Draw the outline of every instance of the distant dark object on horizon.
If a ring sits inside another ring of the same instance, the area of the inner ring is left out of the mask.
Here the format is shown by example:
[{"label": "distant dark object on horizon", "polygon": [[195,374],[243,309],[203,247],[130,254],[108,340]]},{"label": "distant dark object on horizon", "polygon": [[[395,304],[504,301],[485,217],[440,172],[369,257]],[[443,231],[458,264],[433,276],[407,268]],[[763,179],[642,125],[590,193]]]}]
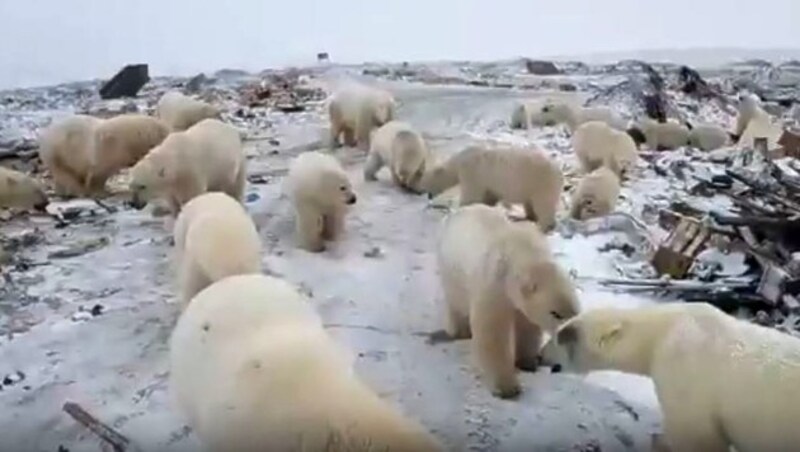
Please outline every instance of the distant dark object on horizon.
[{"label": "distant dark object on horizon", "polygon": [[329,60],[329,54],[326,52],[319,52],[321,53],[317,53],[317,61],[320,62],[328,62]]},{"label": "distant dark object on horizon", "polygon": [[555,64],[549,61],[535,60],[525,59],[525,65],[528,73],[538,75],[557,75],[562,73]]},{"label": "distant dark object on horizon", "polygon": [[124,97],[135,97],[144,85],[150,80],[149,73],[149,69],[147,64],[135,64],[133,65],[127,65],[120,70],[114,77],[103,85],[99,92],[102,99],[114,99]]},{"label": "distant dark object on horizon", "polygon": [[199,73],[189,80],[186,84],[184,89],[186,93],[193,94],[199,92],[202,87],[209,81],[208,77],[203,73]]}]

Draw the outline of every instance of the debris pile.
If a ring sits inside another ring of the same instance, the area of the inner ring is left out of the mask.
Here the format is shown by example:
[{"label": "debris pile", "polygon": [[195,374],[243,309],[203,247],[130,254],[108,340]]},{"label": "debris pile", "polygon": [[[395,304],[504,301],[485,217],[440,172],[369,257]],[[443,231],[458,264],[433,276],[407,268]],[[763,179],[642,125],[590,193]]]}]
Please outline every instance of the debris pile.
[{"label": "debris pile", "polygon": [[263,107],[272,107],[287,113],[305,111],[309,102],[316,102],[325,98],[325,93],[321,88],[310,85],[308,76],[295,71],[288,71],[283,73],[272,73],[256,83],[244,86],[242,90],[242,104],[250,108]]}]

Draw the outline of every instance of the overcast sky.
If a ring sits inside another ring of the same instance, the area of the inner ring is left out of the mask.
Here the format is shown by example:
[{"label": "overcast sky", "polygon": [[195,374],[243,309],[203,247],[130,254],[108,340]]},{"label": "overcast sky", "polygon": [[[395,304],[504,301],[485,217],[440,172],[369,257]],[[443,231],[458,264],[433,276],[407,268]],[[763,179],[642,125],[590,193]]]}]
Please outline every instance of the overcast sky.
[{"label": "overcast sky", "polygon": [[60,81],[110,77],[122,65],[129,62],[148,62],[154,74],[191,74],[198,71],[232,67],[256,70],[271,66],[311,63],[317,51],[328,51],[335,61],[466,59],[496,59],[510,57],[573,54],[652,48],[723,47],[800,47],[800,0],[762,0],[745,2],[734,0],[481,0],[31,0],[0,0],[0,87],[51,83]]}]

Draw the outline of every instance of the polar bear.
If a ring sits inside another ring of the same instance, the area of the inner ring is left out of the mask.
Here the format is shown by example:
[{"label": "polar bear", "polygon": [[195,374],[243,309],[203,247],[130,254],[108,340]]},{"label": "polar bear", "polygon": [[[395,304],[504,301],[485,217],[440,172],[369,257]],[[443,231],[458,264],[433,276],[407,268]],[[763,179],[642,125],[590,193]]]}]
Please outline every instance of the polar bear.
[{"label": "polar bear", "polygon": [[214,106],[206,102],[191,98],[178,91],[167,91],[159,100],[156,106],[156,114],[164,123],[170,127],[172,131],[181,131],[185,130],[204,119],[211,118],[219,119],[220,115],[220,111]]},{"label": "polar bear", "polygon": [[594,121],[598,121],[603,122],[615,130],[625,130],[627,123],[618,113],[609,107],[604,106],[594,107],[586,107],[578,106],[565,102],[549,102],[541,107],[540,114],[542,121],[549,125],[553,125],[562,123],[566,124],[570,132],[574,133],[577,128],[585,122]]},{"label": "polar bear", "polygon": [[131,171],[131,205],[138,210],[144,208],[152,198],[162,196],[166,198],[173,216],[177,216],[182,206],[196,196],[209,191],[220,191],[224,192],[237,200],[242,201],[246,182],[246,162],[239,133],[234,127],[215,119],[205,119],[185,131],[171,133],[163,142],[144,157]]},{"label": "polar bear", "polygon": [[255,225],[242,204],[228,195],[221,192],[209,192],[195,197],[185,204],[177,218],[174,227],[175,254],[179,277],[180,296],[184,307],[200,291],[209,285],[225,277],[238,274],[259,273],[261,268],[260,239]]},{"label": "polar bear", "polygon": [[637,146],[642,144],[646,144],[647,148],[654,151],[671,150],[685,146],[689,144],[690,133],[688,127],[673,120],[669,120],[666,122],[659,122],[650,118],[643,118],[628,130],[629,135],[635,140]]},{"label": "polar bear", "polygon": [[158,119],[138,114],[126,114],[107,119],[100,119],[85,115],[74,115],[50,125],[42,134],[40,141],[40,158],[53,177],[56,193],[62,196],[101,195],[104,190],[106,181],[120,170],[134,165],[154,147],[161,143],[169,133],[168,127]]},{"label": "polar bear", "polygon": [[395,184],[410,191],[417,191],[419,183],[427,165],[431,160],[430,153],[421,135],[407,123],[394,120],[385,124],[376,130],[372,136],[369,154],[364,169],[364,179],[372,181],[376,180],[376,174],[384,165],[388,166]]},{"label": "polar bear", "polygon": [[770,115],[762,107],[759,99],[755,94],[751,94],[742,97],[739,105],[736,126],[733,136],[738,148],[753,148],[756,138],[767,138],[767,149],[773,149],[778,147],[778,142],[783,132],[783,128],[779,121],[774,121]]},{"label": "polar bear", "polygon": [[32,208],[39,211],[45,211],[49,201],[41,185],[31,177],[21,172],[0,166],[0,208],[30,209]]},{"label": "polar bear", "polygon": [[290,284],[278,278],[255,274],[231,276],[213,284],[195,296],[178,321],[170,341],[170,391],[176,404],[206,449],[213,451],[257,452],[268,451],[365,451],[430,452],[443,450],[438,441],[421,426],[381,399],[354,371],[352,355],[329,336],[309,300]]},{"label": "polar bear", "polygon": [[626,178],[635,166],[638,156],[638,151],[635,142],[627,133],[615,129],[600,121],[590,121],[581,125],[574,133],[572,139],[573,148],[584,172],[588,173],[600,167],[605,166],[617,173],[620,178]]},{"label": "polar bear", "polygon": [[474,205],[460,208],[444,220],[437,247],[437,260],[446,303],[446,333],[452,339],[472,338],[473,351],[479,368],[495,396],[508,399],[520,393],[520,386],[516,376],[515,365],[524,370],[536,370],[542,330],[553,332],[559,324],[577,314],[579,307],[573,286],[569,278],[554,261],[545,238],[536,225],[525,222],[511,222],[500,208],[481,205]]},{"label": "polar bear", "polygon": [[507,203],[522,203],[525,210],[527,219],[536,222],[543,231],[550,231],[555,225],[556,214],[563,186],[563,177],[560,167],[543,152],[536,148],[527,149],[507,147],[489,148],[482,146],[470,146],[425,173],[420,183],[420,188],[431,198],[458,184],[461,191],[460,206],[478,203],[493,205],[500,201]]},{"label": "polar bear", "polygon": [[737,140],[741,137],[751,120],[760,117],[767,117],[770,115],[762,108],[760,98],[754,94],[744,94],[739,97],[739,102],[737,106],[737,115],[735,128],[732,134]]},{"label": "polar bear", "polygon": [[286,185],[296,216],[296,235],[299,246],[307,251],[318,252],[325,250],[324,240],[336,240],[343,230],[345,215],[349,206],[356,203],[357,197],[345,172],[340,163],[333,156],[316,151],[301,153],[292,161],[286,181]]},{"label": "polar bear", "polygon": [[703,151],[710,151],[718,149],[730,144],[730,138],[729,134],[724,128],[714,124],[701,124],[696,126],[691,127],[689,133],[689,144],[694,147]]},{"label": "polar bear", "polygon": [[513,129],[528,129],[534,126],[545,126],[549,125],[542,114],[542,108],[546,102],[542,101],[525,101],[515,104],[511,114],[510,127]]},{"label": "polar bear", "polygon": [[605,166],[601,166],[582,178],[572,195],[570,214],[572,218],[579,220],[585,220],[610,214],[614,209],[620,190],[620,180],[616,173]]},{"label": "polar bear", "polygon": [[334,93],[329,100],[328,105],[331,139],[330,145],[332,149],[338,147],[340,134],[342,138],[342,144],[349,146],[356,146],[365,151],[370,149],[370,134],[372,130],[392,120],[394,116],[396,106],[393,96],[388,92],[384,90],[359,84],[349,84]]},{"label": "polar bear", "polygon": [[800,383],[800,339],[732,317],[707,303],[678,303],[630,309],[607,308],[584,312],[561,327],[555,339],[546,345],[543,352],[550,360],[557,356],[563,370],[582,373],[597,370],[615,370],[647,376],[653,378],[664,418],[664,438],[674,452],[728,452],[731,446],[739,452],[786,451],[795,449],[800,442],[797,420],[800,416],[800,394],[794,390]]}]

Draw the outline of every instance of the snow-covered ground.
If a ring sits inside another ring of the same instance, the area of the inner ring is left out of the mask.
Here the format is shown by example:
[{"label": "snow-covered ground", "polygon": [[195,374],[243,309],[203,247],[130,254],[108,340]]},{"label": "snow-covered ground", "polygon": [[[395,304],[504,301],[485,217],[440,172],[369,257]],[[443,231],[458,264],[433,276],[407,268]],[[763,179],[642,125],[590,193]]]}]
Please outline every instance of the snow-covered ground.
[{"label": "snow-covered ground", "polygon": [[[360,199],[347,219],[346,236],[323,254],[311,254],[294,247],[292,214],[280,182],[290,159],[298,153],[316,147],[326,132],[322,105],[311,111],[289,115],[274,113],[270,136],[280,141],[279,147],[266,141],[247,142],[251,173],[266,174],[266,183],[248,185],[248,206],[265,245],[263,271],[286,278],[309,293],[332,334],[358,354],[357,370],[381,395],[430,428],[452,450],[620,451],[649,450],[650,434],[659,430],[660,417],[652,384],[645,378],[608,372],[582,377],[551,373],[546,369],[522,376],[524,392],[518,400],[494,399],[471,367],[467,341],[428,345],[425,334],[443,327],[441,296],[433,252],[438,225],[446,212],[423,197],[406,194],[392,187],[385,172],[376,183],[365,183],[361,174],[364,155],[352,149],[339,150]],[[8,275],[0,305],[0,377],[22,371],[25,379],[0,390],[0,450],[55,451],[62,445],[72,452],[98,450],[98,438],[61,411],[64,401],[76,402],[132,439],[144,450],[180,451],[197,449],[196,440],[171,406],[167,388],[169,336],[178,315],[170,247],[171,221],[125,208],[121,196],[108,203],[120,210],[112,214],[97,206],[94,213],[59,229],[50,217],[19,217],[1,227],[7,237],[37,227],[45,239],[19,251],[37,266]],[[565,93],[382,82],[399,99],[399,117],[418,127],[439,156],[455,152],[472,140],[489,139],[519,143],[534,142],[549,150],[561,163],[572,181],[575,161],[564,133],[558,128],[511,132],[506,124],[515,100],[546,95],[571,96]],[[653,299],[611,292],[596,280],[648,272],[644,250],[659,235],[656,227],[642,233],[623,217],[580,225],[564,220],[549,238],[560,263],[573,274],[584,308],[653,304]],[[636,178],[624,187],[619,209],[640,218],[650,204],[671,200],[670,182],[660,179],[642,164]],[[73,258],[47,258],[55,249],[106,237],[110,243],[95,251]],[[617,245],[631,241],[636,249],[629,258]],[[105,307],[99,316],[88,312],[96,303]]]}]

